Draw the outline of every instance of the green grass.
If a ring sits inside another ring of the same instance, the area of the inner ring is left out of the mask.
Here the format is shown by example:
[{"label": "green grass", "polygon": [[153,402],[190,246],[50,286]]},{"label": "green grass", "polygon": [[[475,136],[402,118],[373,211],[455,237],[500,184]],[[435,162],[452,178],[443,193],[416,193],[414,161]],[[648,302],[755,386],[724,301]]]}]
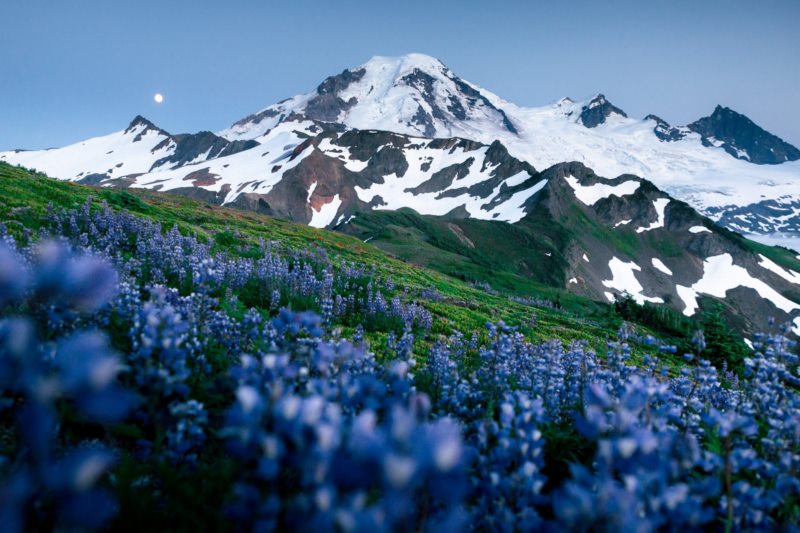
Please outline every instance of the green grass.
[{"label": "green grass", "polygon": [[462,281],[486,283],[501,293],[520,296],[536,296],[559,302],[565,310],[585,316],[604,315],[608,306],[577,296],[561,288],[565,283],[564,274],[567,263],[561,252],[567,248],[567,235],[549,221],[532,217],[519,224],[467,219],[452,220],[420,215],[408,209],[397,211],[376,211],[359,215],[343,230],[378,247],[399,259],[440,272]]},{"label": "green grass", "polygon": [[[259,240],[279,240],[284,246],[299,248],[315,245],[323,247],[334,260],[374,265],[380,277],[391,277],[398,286],[411,289],[436,288],[443,297],[442,301],[422,301],[423,305],[434,314],[434,326],[430,333],[416,338],[415,353],[423,355],[438,338],[460,331],[470,335],[475,331],[485,332],[485,323],[502,321],[517,328],[532,342],[584,340],[602,356],[606,352],[608,339],[614,338],[624,319],[608,304],[592,301],[551,285],[564,260],[560,251],[566,248],[567,235],[561,227],[553,228],[551,221],[530,216],[522,226],[474,220],[457,220],[464,235],[476,245],[475,249],[493,250],[492,257],[472,251],[447,225],[448,221],[432,217],[422,217],[412,211],[376,212],[357,216],[356,235],[380,235],[376,246],[356,237],[333,231],[322,230],[256,213],[215,206],[180,196],[138,189],[95,188],[57,180],[0,162],[0,219],[14,236],[21,236],[24,229],[39,230],[50,203],[57,208],[75,208],[83,205],[88,198],[160,223],[165,231],[176,225],[182,233],[196,235],[219,251],[234,255],[247,256],[256,250]],[[535,307],[510,300],[511,296],[534,296],[559,303],[559,309]],[[388,331],[378,329],[368,332],[367,337],[379,357]],[[683,364],[678,357],[664,355],[661,361],[674,372]],[[643,355],[654,351],[648,346],[633,346],[633,362],[640,361]],[[638,332],[658,336],[664,332],[647,324],[637,324]],[[475,281],[488,283],[494,290],[486,291],[472,285]],[[353,325],[343,325],[343,336],[352,336]],[[528,322],[535,311],[537,320],[534,328]],[[531,248],[520,253],[520,240]]]},{"label": "green grass", "polygon": [[[279,240],[286,246],[300,248],[312,244],[324,247],[333,258],[374,265],[380,275],[392,277],[398,285],[416,289],[435,287],[444,297],[443,302],[424,302],[436,317],[435,331],[444,335],[456,330],[467,332],[482,329],[486,322],[502,320],[511,325],[525,325],[534,309],[529,306],[509,301],[509,294],[536,295],[552,299],[559,298],[567,310],[536,309],[539,324],[533,329],[523,326],[522,330],[534,341],[557,338],[562,340],[585,339],[600,349],[607,335],[613,334],[614,323],[593,316],[602,317],[609,307],[591,302],[522,277],[504,273],[493,281],[501,280],[502,293],[494,294],[475,288],[457,277],[457,268],[443,259],[431,259],[431,268],[407,263],[360,239],[340,233],[318,229],[250,212],[214,206],[183,197],[138,189],[94,188],[57,180],[0,162],[0,219],[16,237],[22,235],[23,229],[39,230],[50,203],[61,208],[74,208],[82,205],[89,196],[116,209],[123,210],[159,222],[165,230],[175,225],[185,234],[195,234],[202,240],[213,242],[216,249],[232,254],[243,254],[249,245],[255,246],[260,239]],[[574,315],[580,310],[590,310],[585,319]],[[439,269],[449,271],[453,276],[435,270]]]}]

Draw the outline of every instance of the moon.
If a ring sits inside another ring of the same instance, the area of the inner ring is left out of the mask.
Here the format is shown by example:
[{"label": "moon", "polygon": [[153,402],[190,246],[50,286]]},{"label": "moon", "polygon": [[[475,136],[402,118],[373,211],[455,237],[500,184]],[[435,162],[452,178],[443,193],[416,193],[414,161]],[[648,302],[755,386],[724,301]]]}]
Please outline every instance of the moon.
[{"label": "moon", "polygon": [[153,98],[154,98],[154,101],[159,104],[163,102],[164,100],[164,96],[160,93],[156,93]]}]

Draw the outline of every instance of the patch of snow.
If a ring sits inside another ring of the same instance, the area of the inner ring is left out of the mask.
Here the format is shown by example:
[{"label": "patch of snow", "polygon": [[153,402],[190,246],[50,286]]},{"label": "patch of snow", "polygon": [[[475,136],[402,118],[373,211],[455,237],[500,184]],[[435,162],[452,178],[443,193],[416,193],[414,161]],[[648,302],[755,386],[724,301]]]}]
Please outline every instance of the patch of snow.
[{"label": "patch of snow", "polygon": [[522,183],[531,177],[527,171],[522,171],[510,177],[505,180],[505,184],[509,187],[513,187],[518,185]]},{"label": "patch of snow", "polygon": [[751,340],[746,338],[743,338],[743,342],[752,350],[754,351],[754,346]]},{"label": "patch of snow", "polygon": [[312,196],[317,186],[318,182],[314,181],[312,184],[309,188],[308,191],[307,199],[307,203],[310,203],[311,201]]},{"label": "patch of snow", "polygon": [[582,257],[584,261],[588,263],[590,262],[588,257],[585,252]]},{"label": "patch of snow", "polygon": [[772,272],[791,283],[800,285],[800,273],[787,269],[781,267],[763,255],[759,254],[760,261],[758,265]]},{"label": "patch of snow", "polygon": [[663,227],[665,224],[665,209],[671,200],[668,198],[659,198],[654,201],[654,207],[657,213],[657,220],[646,227],[637,228],[636,232],[640,233]]},{"label": "patch of snow", "polygon": [[330,157],[334,157],[340,159],[344,164],[345,168],[354,172],[361,172],[368,166],[368,162],[353,158],[348,146],[333,145],[331,138],[326,137],[318,144],[318,149]]},{"label": "patch of snow", "polygon": [[604,294],[608,301],[612,303],[616,301],[616,299],[612,292],[604,291]]},{"label": "patch of snow", "polygon": [[629,219],[625,219],[618,222],[614,225],[615,228],[620,226],[629,224],[633,221]]},{"label": "patch of snow", "polygon": [[697,299],[697,292],[692,287],[688,287],[676,284],[675,288],[678,295],[684,303],[685,307],[682,313],[687,316],[693,316],[699,306]]},{"label": "patch of snow", "polygon": [[342,202],[338,193],[331,201],[325,204],[320,207],[319,211],[312,209],[312,218],[308,225],[319,228],[323,228],[332,223],[335,218],[339,208]]},{"label": "patch of snow", "polygon": [[733,264],[733,257],[727,253],[707,258],[704,262],[704,272],[702,278],[689,287],[677,285],[676,289],[680,298],[684,301],[685,307],[683,313],[687,316],[692,316],[698,308],[697,299],[698,294],[706,294],[720,298],[724,298],[728,290],[738,287],[745,287],[753,289],[763,298],[769,301],[778,308],[788,313],[794,310],[800,309],[800,305],[786,298],[764,282],[751,276],[745,268]]},{"label": "patch of snow", "polygon": [[653,267],[662,272],[670,276],[674,275],[671,270],[659,259],[654,257],[652,259],[652,263]]},{"label": "patch of snow", "polygon": [[635,262],[624,262],[616,257],[613,257],[609,262],[609,268],[612,273],[612,279],[602,281],[603,285],[609,288],[615,289],[621,293],[628,293],[639,305],[645,302],[660,303],[664,303],[663,299],[659,297],[648,297],[643,294],[643,288],[634,275],[634,271],[641,271],[641,268]]},{"label": "patch of snow", "polygon": [[704,233],[702,232],[713,233],[706,227],[701,225],[697,225],[689,228],[688,232],[695,234]]},{"label": "patch of snow", "polygon": [[569,280],[570,285],[571,284],[576,284],[578,283],[577,278],[573,277]]},{"label": "patch of snow", "polygon": [[597,183],[592,185],[586,186],[581,185],[578,179],[573,176],[566,176],[565,179],[572,188],[576,197],[583,203],[591,206],[602,199],[607,198],[613,195],[619,197],[632,194],[637,191],[641,182],[634,180],[625,181],[616,185],[611,185],[604,183]]}]

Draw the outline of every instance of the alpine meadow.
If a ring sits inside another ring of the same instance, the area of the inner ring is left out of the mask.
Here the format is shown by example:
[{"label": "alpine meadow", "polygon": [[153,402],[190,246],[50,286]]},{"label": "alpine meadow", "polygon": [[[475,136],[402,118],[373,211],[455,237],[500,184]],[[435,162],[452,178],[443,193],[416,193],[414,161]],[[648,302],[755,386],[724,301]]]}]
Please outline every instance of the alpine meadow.
[{"label": "alpine meadow", "polygon": [[[514,532],[797,531],[800,525],[800,156],[797,108],[779,98],[800,81],[789,65],[800,53],[795,3],[621,3],[612,10],[582,1],[562,10],[543,2],[455,3],[274,6],[247,0],[226,7],[207,1],[121,6],[91,1],[75,6],[43,0],[8,7],[9,33],[1,37],[0,136],[0,527],[3,531]],[[467,81],[437,57],[408,51],[422,46],[449,58],[481,83]],[[556,93],[563,85],[592,93],[576,100]],[[488,90],[492,79],[519,104]],[[63,23],[75,31],[57,38],[52,29]]]}]

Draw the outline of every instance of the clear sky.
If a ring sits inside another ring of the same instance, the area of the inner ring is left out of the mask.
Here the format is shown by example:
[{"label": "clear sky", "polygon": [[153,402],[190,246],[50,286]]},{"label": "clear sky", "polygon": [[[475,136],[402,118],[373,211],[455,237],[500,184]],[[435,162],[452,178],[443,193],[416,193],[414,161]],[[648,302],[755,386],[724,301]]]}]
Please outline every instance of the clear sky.
[{"label": "clear sky", "polygon": [[[395,1],[141,0],[0,0],[0,149],[54,147],[122,129],[139,113],[172,133],[222,129],[243,116],[289,96],[312,90],[327,76],[362,63],[374,55],[399,55],[415,51],[438,57],[458,75],[520,105],[542,106],[563,96],[582,98],[601,92],[634,118],[655,113],[673,124],[685,124],[710,113],[717,103],[733,108],[793,144],[800,146],[800,0],[745,0],[513,1]],[[152,99],[156,92],[164,93],[165,102],[158,106]]]}]

